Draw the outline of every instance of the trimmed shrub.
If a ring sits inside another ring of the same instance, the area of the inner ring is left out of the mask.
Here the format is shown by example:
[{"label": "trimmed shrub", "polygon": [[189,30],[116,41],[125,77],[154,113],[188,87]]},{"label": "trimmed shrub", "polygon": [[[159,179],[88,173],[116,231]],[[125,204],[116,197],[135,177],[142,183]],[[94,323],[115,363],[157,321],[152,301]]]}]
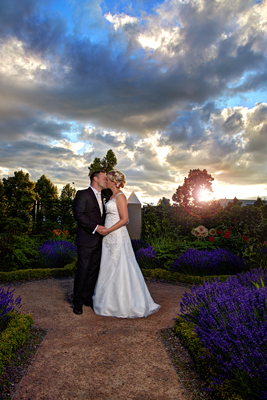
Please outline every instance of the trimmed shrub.
[{"label": "trimmed shrub", "polygon": [[0,282],[25,281],[23,280],[37,279],[54,278],[71,276],[75,273],[77,261],[75,260],[71,263],[62,268],[44,269],[38,269],[22,270],[7,272],[0,272]]},{"label": "trimmed shrub", "polygon": [[9,322],[5,330],[0,333],[0,376],[2,373],[4,368],[10,361],[14,352],[25,343],[29,335],[30,330],[33,323],[33,319],[31,315],[19,314],[11,312]]}]

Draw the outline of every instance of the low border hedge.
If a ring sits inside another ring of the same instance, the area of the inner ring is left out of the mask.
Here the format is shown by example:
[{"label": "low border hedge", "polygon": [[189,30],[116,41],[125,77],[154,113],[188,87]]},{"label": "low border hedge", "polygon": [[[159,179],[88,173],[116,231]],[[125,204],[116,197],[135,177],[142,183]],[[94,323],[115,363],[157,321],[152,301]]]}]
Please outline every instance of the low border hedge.
[{"label": "low border hedge", "polygon": [[72,261],[74,262],[67,264],[64,268],[36,269],[19,270],[7,272],[0,272],[0,282],[25,281],[23,280],[38,279],[49,278],[64,277],[71,276],[74,274],[76,266],[76,260]]},{"label": "low border hedge", "polygon": [[[36,269],[20,270],[8,272],[0,272],[0,282],[25,281],[23,280],[52,278],[73,276],[75,272],[77,260],[76,260],[71,263],[66,265],[64,268],[42,269]],[[203,284],[203,281],[208,277],[193,276],[176,272],[172,272],[162,269],[141,269],[144,277],[148,277],[156,279],[160,279],[168,281],[199,285]],[[228,275],[221,275],[219,276],[208,276],[209,279],[219,278],[222,283],[227,280]]]},{"label": "low border hedge", "polygon": [[28,338],[30,330],[33,324],[33,319],[31,315],[23,314],[12,313],[8,324],[5,330],[0,333],[0,376],[2,373],[4,368],[10,361],[14,352],[25,343]]},{"label": "low border hedge", "polygon": [[201,285],[205,279],[210,278],[208,279],[213,280],[215,278],[219,278],[221,282],[225,282],[228,277],[228,275],[211,276],[204,277],[187,275],[188,274],[183,274],[176,272],[172,272],[161,269],[141,269],[144,276],[144,277],[148,277],[157,279],[161,279],[174,282],[179,282],[181,283]]}]

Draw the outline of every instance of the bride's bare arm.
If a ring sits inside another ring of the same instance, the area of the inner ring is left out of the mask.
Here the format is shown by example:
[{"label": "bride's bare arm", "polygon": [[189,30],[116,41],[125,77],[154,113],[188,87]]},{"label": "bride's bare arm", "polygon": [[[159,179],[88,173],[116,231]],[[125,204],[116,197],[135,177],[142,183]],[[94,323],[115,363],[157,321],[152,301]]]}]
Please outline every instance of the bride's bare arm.
[{"label": "bride's bare arm", "polygon": [[115,224],[109,228],[108,229],[104,228],[105,229],[101,230],[100,234],[105,235],[106,235],[111,232],[114,231],[127,224],[128,220],[128,214],[127,201],[125,196],[124,195],[120,195],[116,197],[116,202],[120,218],[120,220]]}]

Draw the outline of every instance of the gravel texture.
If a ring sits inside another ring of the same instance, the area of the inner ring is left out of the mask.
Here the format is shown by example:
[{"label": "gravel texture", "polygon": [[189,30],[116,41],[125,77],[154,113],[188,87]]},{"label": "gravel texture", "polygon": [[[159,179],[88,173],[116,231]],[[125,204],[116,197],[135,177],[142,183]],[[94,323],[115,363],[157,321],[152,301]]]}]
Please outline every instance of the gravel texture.
[{"label": "gravel texture", "polygon": [[[22,296],[22,312],[33,314],[35,328],[44,329],[47,333],[36,354],[34,361],[30,360],[23,377],[15,387],[15,392],[11,398],[15,400],[67,400],[76,399],[87,400],[91,399],[104,400],[172,400],[205,399],[199,396],[199,388],[202,384],[189,357],[173,335],[171,329],[174,323],[173,319],[179,311],[179,303],[186,288],[176,285],[148,280],[147,284],[154,301],[162,306],[161,310],[145,319],[120,319],[108,317],[100,317],[94,314],[91,308],[84,307],[83,315],[77,316],[72,312],[71,299],[73,278],[63,278],[34,281],[15,284],[16,294]],[[174,367],[179,362],[172,356],[178,352],[183,363],[188,366],[187,371]],[[193,389],[187,390],[186,386]]]}]

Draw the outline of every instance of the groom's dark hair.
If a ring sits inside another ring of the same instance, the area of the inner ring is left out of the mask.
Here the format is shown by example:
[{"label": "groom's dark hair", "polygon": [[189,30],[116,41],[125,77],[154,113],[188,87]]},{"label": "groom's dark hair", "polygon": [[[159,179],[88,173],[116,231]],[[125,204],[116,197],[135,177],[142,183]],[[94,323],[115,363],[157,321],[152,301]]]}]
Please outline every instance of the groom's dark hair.
[{"label": "groom's dark hair", "polygon": [[101,170],[97,171],[94,171],[90,176],[90,182],[92,183],[94,179],[95,175],[97,177],[99,177],[100,172],[101,173],[105,173],[105,171]]}]

